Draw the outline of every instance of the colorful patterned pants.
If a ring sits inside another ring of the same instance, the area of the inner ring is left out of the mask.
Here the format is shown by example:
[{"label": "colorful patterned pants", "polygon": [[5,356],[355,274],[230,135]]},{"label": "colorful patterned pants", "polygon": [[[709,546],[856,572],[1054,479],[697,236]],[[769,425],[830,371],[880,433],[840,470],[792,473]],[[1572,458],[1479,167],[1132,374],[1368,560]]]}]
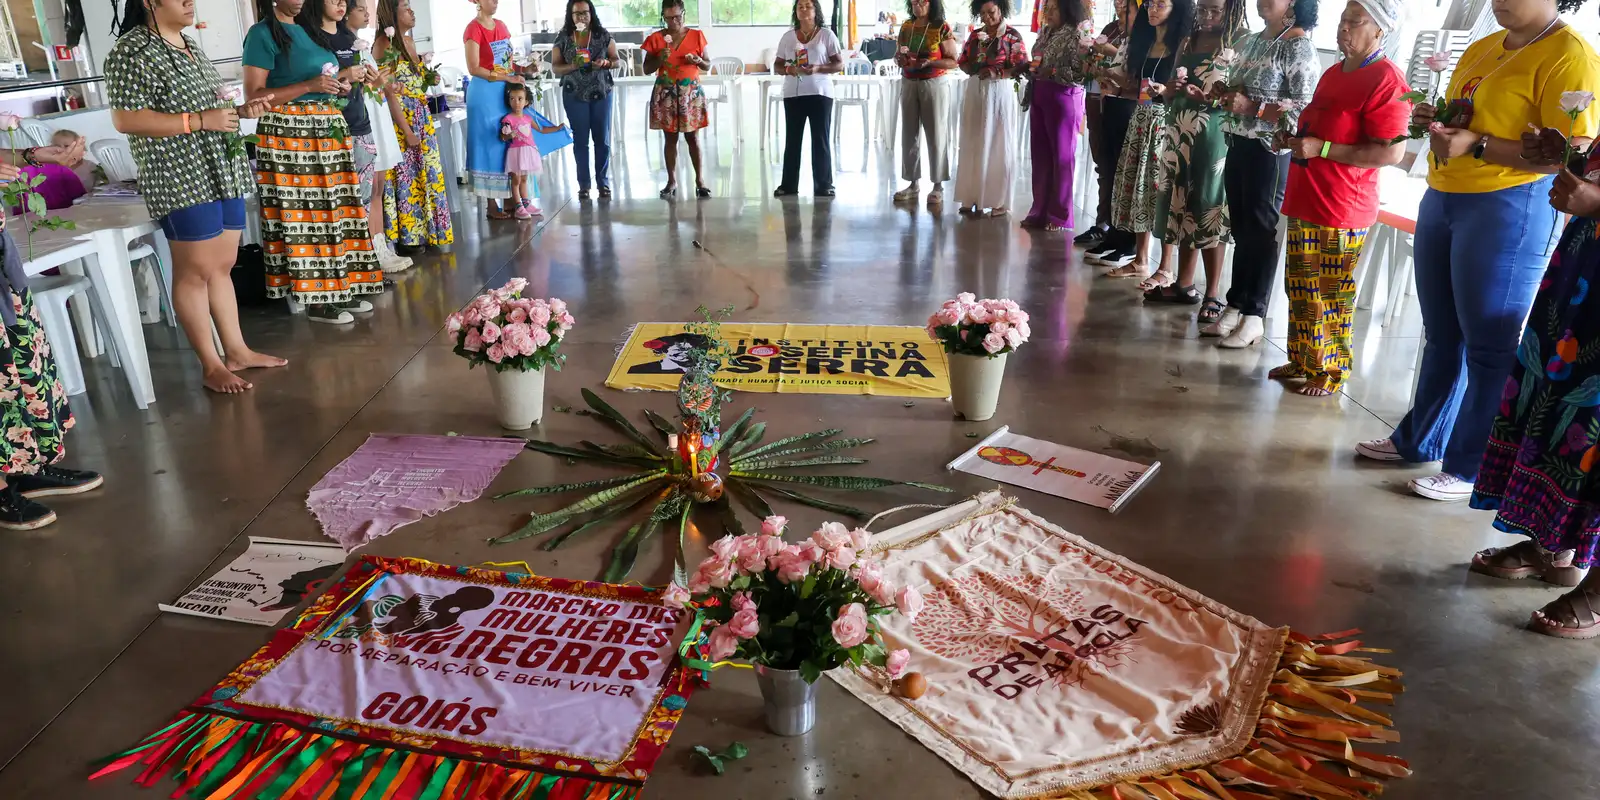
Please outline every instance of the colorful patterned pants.
[{"label": "colorful patterned pants", "polygon": [[1356,296],[1356,287],[1353,274],[1366,239],[1367,229],[1337,229],[1290,218],[1288,222],[1288,256],[1285,282],[1290,304],[1289,359],[1304,377],[1332,391],[1339,389],[1352,369],[1352,327]]}]

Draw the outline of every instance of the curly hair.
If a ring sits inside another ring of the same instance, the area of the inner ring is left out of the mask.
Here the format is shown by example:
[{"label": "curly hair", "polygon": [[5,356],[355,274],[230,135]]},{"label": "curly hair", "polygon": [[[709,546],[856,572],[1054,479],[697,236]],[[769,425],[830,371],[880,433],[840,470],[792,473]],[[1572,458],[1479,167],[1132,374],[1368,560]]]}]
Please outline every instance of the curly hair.
[{"label": "curly hair", "polygon": [[[816,27],[820,29],[828,27],[826,19],[819,0],[810,0],[813,8],[813,20]],[[800,27],[800,23],[798,17],[798,7],[800,0],[794,0],[791,12],[791,26],[797,31]]]},{"label": "curly hair", "polygon": [[1319,0],[1293,0],[1291,12],[1294,20],[1294,26],[1308,31],[1316,27],[1318,21],[1319,5]]},{"label": "curly hair", "polygon": [[[937,25],[943,24],[946,20],[946,13],[942,0],[927,0],[928,4],[928,24]],[[906,6],[908,18],[915,19],[916,15],[912,5],[912,0],[907,0]]]},{"label": "curly hair", "polygon": [[984,6],[992,3],[997,6],[1001,14],[1002,20],[1010,17],[1011,13],[1011,8],[1009,0],[972,0],[970,6],[970,10],[973,17],[977,18],[981,16],[981,11]]},{"label": "curly hair", "polygon": [[1558,0],[1557,5],[1559,13],[1572,13],[1581,9],[1587,0]]}]

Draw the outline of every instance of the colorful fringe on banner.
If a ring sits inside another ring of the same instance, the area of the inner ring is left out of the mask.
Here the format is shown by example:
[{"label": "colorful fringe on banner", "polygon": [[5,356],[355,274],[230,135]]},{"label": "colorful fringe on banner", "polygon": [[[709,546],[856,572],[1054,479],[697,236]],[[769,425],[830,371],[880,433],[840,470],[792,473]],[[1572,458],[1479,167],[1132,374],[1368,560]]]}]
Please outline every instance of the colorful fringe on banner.
[{"label": "colorful fringe on banner", "polygon": [[[168,776],[179,785],[173,796],[199,800],[629,800],[636,798],[681,715],[698,673],[675,662],[676,645],[689,619],[661,605],[658,590],[368,556],[355,566],[289,629],[283,630],[220,684],[135,746],[97,763],[90,779],[138,767],[137,785],[151,786]],[[567,712],[542,714],[544,692],[575,692],[593,707],[572,715],[571,693],[562,697]],[[564,653],[593,653],[581,669],[562,675],[556,649]],[[419,696],[411,710],[398,699],[408,693]],[[571,747],[552,745],[570,730]],[[430,681],[451,681],[451,687],[430,686]]]},{"label": "colorful fringe on banner", "polygon": [[[1353,652],[1386,653],[1390,650],[1361,647],[1360,640],[1339,641],[1362,633],[1358,629],[1313,637],[1291,631],[1259,715],[1255,734],[1242,753],[1212,763],[1089,789],[1039,795],[1059,800],[1279,800],[1309,798],[1316,800],[1355,800],[1380,796],[1385,779],[1410,777],[1412,770],[1403,758],[1356,749],[1354,743],[1392,743],[1401,740],[1390,717],[1361,706],[1361,702],[1390,705],[1402,690],[1400,670],[1375,664],[1368,658],[1345,655]],[[1193,724],[1202,727],[1213,721],[1199,718]]]}]

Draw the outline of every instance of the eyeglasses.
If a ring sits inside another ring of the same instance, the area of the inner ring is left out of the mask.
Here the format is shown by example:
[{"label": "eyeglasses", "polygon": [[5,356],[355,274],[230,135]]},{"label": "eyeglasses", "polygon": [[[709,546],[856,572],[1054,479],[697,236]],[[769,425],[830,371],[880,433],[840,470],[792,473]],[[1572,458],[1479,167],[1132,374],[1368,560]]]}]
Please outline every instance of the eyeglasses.
[{"label": "eyeglasses", "polygon": [[681,13],[671,15],[663,15],[662,18],[663,22],[669,24],[675,22],[679,22],[683,20],[685,16]]}]

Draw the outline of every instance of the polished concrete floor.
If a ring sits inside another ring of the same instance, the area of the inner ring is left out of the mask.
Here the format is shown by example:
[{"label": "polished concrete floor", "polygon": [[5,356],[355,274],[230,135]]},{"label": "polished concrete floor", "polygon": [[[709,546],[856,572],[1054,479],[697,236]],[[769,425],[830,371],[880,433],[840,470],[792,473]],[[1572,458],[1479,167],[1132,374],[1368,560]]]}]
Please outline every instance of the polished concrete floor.
[{"label": "polished concrete floor", "polygon": [[[1117,516],[1019,489],[1023,504],[1078,533],[1266,622],[1315,631],[1361,627],[1408,676],[1397,718],[1416,777],[1392,785],[1389,798],[1593,798],[1600,783],[1600,642],[1562,642],[1523,631],[1528,613],[1556,596],[1538,583],[1499,583],[1465,572],[1472,551],[1502,542],[1483,513],[1409,497],[1403,484],[1415,471],[1357,463],[1349,446],[1385,434],[1405,409],[1419,330],[1413,312],[1387,330],[1361,314],[1357,377],[1343,396],[1319,400],[1287,394],[1264,374],[1284,359],[1281,336],[1250,351],[1225,352],[1197,338],[1190,309],[1143,308],[1130,284],[1096,277],[1060,235],[1026,233],[1011,220],[974,221],[891,206],[882,153],[841,152],[840,196],[831,202],[770,200],[777,173],[749,135],[741,148],[728,135],[714,148],[716,200],[658,201],[659,161],[636,131],[618,156],[618,198],[606,205],[572,201],[568,165],[545,177],[548,221],[539,226],[459,217],[455,252],[427,258],[353,328],[313,326],[274,307],[247,312],[247,333],[257,348],[291,358],[290,368],[251,375],[257,389],[235,398],[205,394],[193,359],[159,326],[149,328],[159,402],[139,413],[112,368],[91,365],[92,391],[74,402],[80,424],[69,440],[71,464],[105,472],[106,489],[53,503],[61,521],[36,533],[0,533],[0,798],[151,798],[120,777],[85,784],[86,762],[134,743],[263,643],[266,629],[159,613],[155,609],[241,552],[246,535],[321,540],[304,504],[307,489],[372,432],[497,434],[484,379],[466,371],[440,335],[444,318],[484,285],[523,275],[536,295],[567,298],[578,318],[567,368],[552,379],[550,405],[575,405],[580,387],[600,387],[617,341],[630,322],[689,318],[696,306],[734,305],[744,321],[920,323],[939,302],[961,290],[1019,299],[1033,314],[1035,339],[1012,358],[999,416],[987,424],[957,422],[944,402],[812,396],[737,395],[734,407],[756,403],[779,435],[815,429],[825,420],[880,441],[866,450],[875,473],[950,484],[969,494],[989,487],[975,477],[943,473],[939,466],[997,424],[1078,447],[1101,450],[1119,439],[1150,440],[1164,466],[1157,481]],[[646,798],[979,797],[967,779],[827,680],[822,683],[819,727],[796,740],[765,734],[754,679],[728,670],[693,701],[645,793]],[[523,544],[490,549],[483,540],[510,529],[534,503],[478,501],[380,538],[364,551],[462,564],[525,559],[545,575],[595,577],[610,542],[603,535],[550,554]],[[529,453],[510,463],[488,493],[599,472]],[[688,756],[694,744],[721,745],[745,741],[751,754],[719,779],[700,774]],[[594,434],[598,425],[574,414],[550,413],[539,433],[559,442]],[[672,558],[658,540],[644,551],[636,578],[664,581]],[[629,414],[666,397],[606,391],[608,399]],[[869,502],[885,508],[925,497],[891,491]],[[801,529],[822,519],[820,511],[784,507]]]}]

